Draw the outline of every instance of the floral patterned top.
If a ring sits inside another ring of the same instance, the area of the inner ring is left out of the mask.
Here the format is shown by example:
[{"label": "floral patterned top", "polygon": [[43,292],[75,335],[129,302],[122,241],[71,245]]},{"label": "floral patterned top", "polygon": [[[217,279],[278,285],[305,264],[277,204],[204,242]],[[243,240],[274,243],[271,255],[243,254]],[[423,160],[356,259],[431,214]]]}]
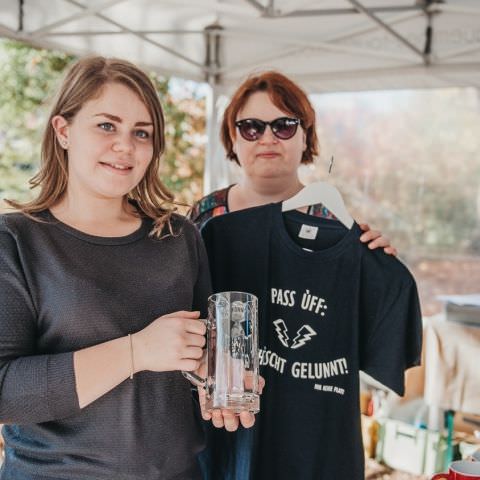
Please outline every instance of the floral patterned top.
[{"label": "floral patterned top", "polygon": [[[189,214],[189,218],[200,228],[205,224],[207,220],[213,217],[225,214],[229,212],[228,203],[228,194],[233,185],[233,184],[225,188],[217,190],[204,197],[194,204]],[[326,207],[321,204],[317,204],[309,207],[308,213],[313,216],[336,220],[336,218]]]}]

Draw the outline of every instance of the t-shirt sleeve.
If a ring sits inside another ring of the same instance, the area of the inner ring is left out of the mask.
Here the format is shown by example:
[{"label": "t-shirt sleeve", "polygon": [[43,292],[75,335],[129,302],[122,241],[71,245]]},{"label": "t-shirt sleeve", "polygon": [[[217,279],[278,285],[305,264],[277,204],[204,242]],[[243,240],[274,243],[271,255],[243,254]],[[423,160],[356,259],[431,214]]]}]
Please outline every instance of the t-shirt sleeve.
[{"label": "t-shirt sleeve", "polygon": [[389,275],[382,277],[375,287],[370,285],[363,294],[363,304],[362,311],[363,319],[360,352],[360,369],[400,395],[404,395],[404,373],[406,369],[420,364],[422,340],[422,323],[420,307],[416,285],[414,279],[406,269],[394,269],[389,272],[387,267]]},{"label": "t-shirt sleeve", "polygon": [[38,354],[36,343],[37,313],[21,264],[14,236],[4,229],[0,219],[0,423],[15,423],[19,424],[38,423],[68,417],[80,410],[76,391],[73,364],[73,356],[71,352],[49,355]]}]

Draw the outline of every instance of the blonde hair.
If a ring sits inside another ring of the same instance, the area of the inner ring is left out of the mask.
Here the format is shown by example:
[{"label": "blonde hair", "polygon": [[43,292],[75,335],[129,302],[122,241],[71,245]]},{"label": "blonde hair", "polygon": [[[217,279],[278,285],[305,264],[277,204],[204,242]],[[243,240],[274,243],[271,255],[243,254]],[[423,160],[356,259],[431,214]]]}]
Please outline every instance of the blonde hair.
[{"label": "blonde hair", "polygon": [[11,200],[5,200],[8,204],[29,216],[49,208],[59,201],[66,191],[68,180],[68,152],[59,144],[51,119],[59,114],[70,123],[86,102],[99,96],[105,86],[110,83],[120,83],[134,92],[145,105],[152,119],[153,127],[153,156],[143,178],[135,188],[127,194],[127,200],[134,201],[141,214],[154,219],[154,227],[151,233],[152,236],[160,237],[165,226],[171,231],[171,216],[176,209],[173,195],[159,179],[160,158],[165,148],[164,120],[163,111],[154,85],[145,73],[130,62],[121,59],[93,56],[80,59],[70,68],[61,86],[48,119],[41,146],[41,162],[39,172],[29,181],[31,188],[40,187],[39,195],[30,202],[22,203]]}]

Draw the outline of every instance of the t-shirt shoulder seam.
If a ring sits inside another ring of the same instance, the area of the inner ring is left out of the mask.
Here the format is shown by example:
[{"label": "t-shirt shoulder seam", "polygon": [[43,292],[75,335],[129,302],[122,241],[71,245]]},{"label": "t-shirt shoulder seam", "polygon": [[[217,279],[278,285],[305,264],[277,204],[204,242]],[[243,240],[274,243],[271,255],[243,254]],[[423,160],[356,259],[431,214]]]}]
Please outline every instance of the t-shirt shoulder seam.
[{"label": "t-shirt shoulder seam", "polygon": [[368,244],[361,242],[362,252],[366,259],[369,255],[378,256],[381,260],[385,261],[386,260],[391,268],[405,272],[405,276],[412,277],[412,275],[410,271],[403,261],[395,255],[391,255],[384,252],[383,249],[369,249]]}]

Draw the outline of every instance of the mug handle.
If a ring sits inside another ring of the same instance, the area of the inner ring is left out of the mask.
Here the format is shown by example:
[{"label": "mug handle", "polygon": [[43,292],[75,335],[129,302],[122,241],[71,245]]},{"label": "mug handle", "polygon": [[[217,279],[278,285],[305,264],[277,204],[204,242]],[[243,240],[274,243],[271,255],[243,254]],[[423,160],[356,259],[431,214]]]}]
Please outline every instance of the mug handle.
[{"label": "mug handle", "polygon": [[204,389],[206,389],[207,380],[191,372],[183,371],[182,370],[182,375],[188,380],[195,385]]},{"label": "mug handle", "polygon": [[[196,386],[205,389],[207,389],[207,379],[199,376],[194,373],[185,371],[181,371],[182,375],[188,380]],[[207,351],[205,348],[203,353],[202,360],[203,362],[207,361]],[[208,327],[209,323],[209,319],[199,319]]]},{"label": "mug handle", "polygon": [[449,480],[449,474],[447,473],[438,473],[433,476],[432,476],[430,480]]}]

